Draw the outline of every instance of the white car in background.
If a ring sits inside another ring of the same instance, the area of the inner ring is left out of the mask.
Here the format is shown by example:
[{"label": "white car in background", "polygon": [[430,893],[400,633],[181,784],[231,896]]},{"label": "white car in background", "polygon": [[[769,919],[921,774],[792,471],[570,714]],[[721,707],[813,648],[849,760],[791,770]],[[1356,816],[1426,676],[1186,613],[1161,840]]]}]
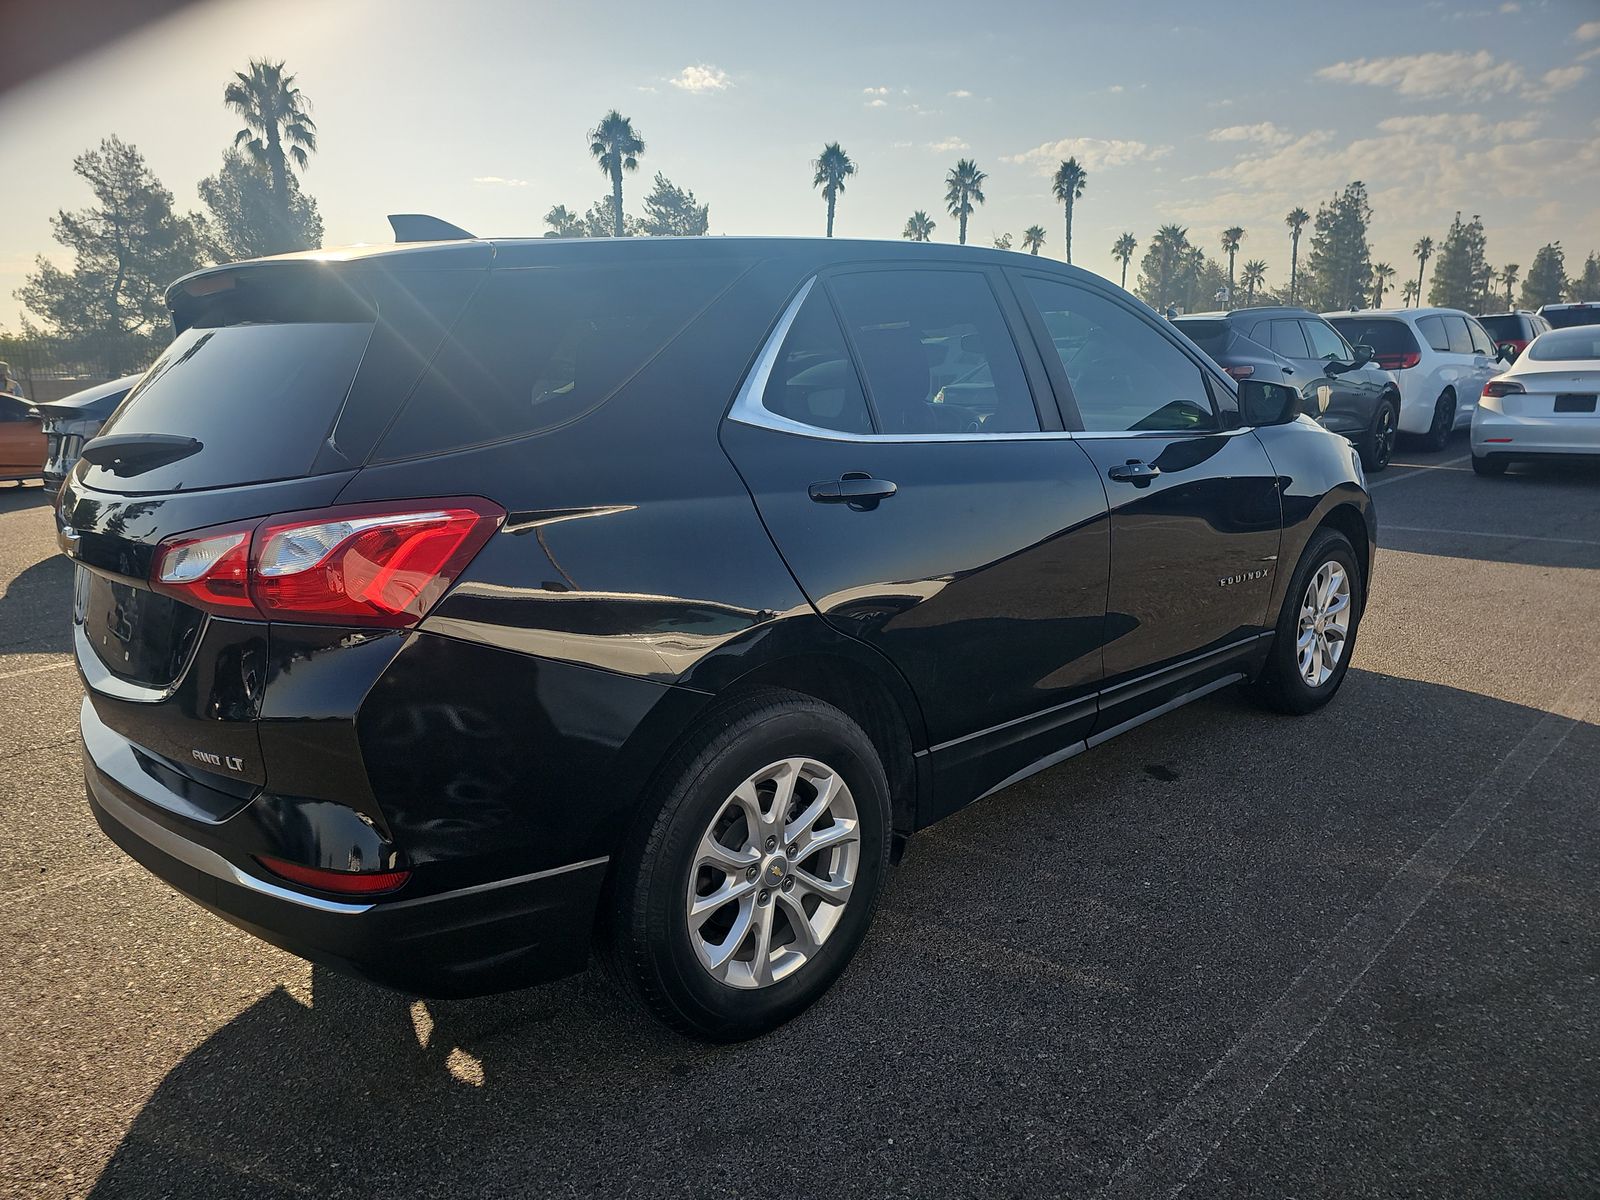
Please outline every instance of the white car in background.
[{"label": "white car in background", "polygon": [[1370,345],[1377,365],[1391,372],[1401,396],[1399,431],[1421,438],[1426,449],[1442,449],[1452,431],[1469,426],[1483,386],[1502,368],[1495,342],[1474,317],[1460,310],[1444,308],[1410,308],[1323,314],[1352,345]]},{"label": "white car in background", "polygon": [[1472,467],[1480,475],[1502,475],[1513,460],[1569,456],[1600,456],[1600,325],[1555,329],[1537,337],[1511,367],[1487,383],[1471,424]]}]

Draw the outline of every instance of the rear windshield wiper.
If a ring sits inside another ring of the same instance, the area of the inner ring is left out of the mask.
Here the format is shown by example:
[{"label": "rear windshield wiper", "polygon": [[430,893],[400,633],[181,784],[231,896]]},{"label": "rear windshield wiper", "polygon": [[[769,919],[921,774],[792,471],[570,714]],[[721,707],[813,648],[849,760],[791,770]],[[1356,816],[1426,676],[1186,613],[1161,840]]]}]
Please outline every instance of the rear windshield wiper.
[{"label": "rear windshield wiper", "polygon": [[80,456],[90,463],[120,477],[131,476],[179,461],[200,451],[204,446],[199,440],[181,435],[151,434],[111,435],[94,438],[84,445]]}]

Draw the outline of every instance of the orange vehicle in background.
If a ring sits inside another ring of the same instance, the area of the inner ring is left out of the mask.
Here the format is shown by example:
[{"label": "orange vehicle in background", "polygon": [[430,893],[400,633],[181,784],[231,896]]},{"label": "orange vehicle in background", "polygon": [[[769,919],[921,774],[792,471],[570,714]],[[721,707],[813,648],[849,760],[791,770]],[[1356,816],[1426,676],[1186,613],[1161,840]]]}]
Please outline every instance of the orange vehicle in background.
[{"label": "orange vehicle in background", "polygon": [[8,393],[0,393],[0,481],[42,478],[46,441],[40,418],[29,403],[21,397]]}]

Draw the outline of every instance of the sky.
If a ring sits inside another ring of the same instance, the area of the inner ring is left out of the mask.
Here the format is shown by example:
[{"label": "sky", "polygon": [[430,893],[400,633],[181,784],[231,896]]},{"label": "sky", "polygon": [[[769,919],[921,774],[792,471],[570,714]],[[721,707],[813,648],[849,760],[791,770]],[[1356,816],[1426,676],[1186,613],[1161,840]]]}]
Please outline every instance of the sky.
[{"label": "sky", "polygon": [[584,135],[613,106],[630,116],[648,146],[637,175],[626,180],[626,207],[636,212],[657,169],[708,203],[713,234],[822,234],[826,211],[810,166],[825,142],[839,140],[860,168],[838,204],[837,236],[895,238],[918,207],[936,218],[935,240],[956,240],[956,221],[943,211],[943,175],[959,157],[973,157],[990,176],[968,240],[983,244],[1036,223],[1048,231],[1043,254],[1063,256],[1063,212],[1049,192],[1058,161],[1074,154],[1089,172],[1074,218],[1073,261],[1116,280],[1110,245],[1126,230],[1144,247],[1159,224],[1177,222],[1215,258],[1223,227],[1246,228],[1240,259],[1264,258],[1269,286],[1285,286],[1290,262],[1284,214],[1297,204],[1312,212],[1350,180],[1364,179],[1371,195],[1373,256],[1407,278],[1417,237],[1443,238],[1455,211],[1484,216],[1490,263],[1528,266],[1540,244],[1560,239],[1571,270],[1600,245],[1600,0],[1402,0],[1323,2],[950,4],[791,3],[563,4],[462,0],[448,7],[409,0],[210,0],[0,95],[0,328],[16,328],[21,309],[13,295],[40,252],[67,261],[51,238],[50,216],[90,202],[70,160],[112,132],[138,146],[182,209],[201,209],[195,184],[216,169],[239,124],[220,102],[226,82],[253,57],[285,58],[312,106],[321,145],[302,181],[321,206],[328,245],[390,241],[385,213],[427,211],[484,236],[538,235],[551,205],[583,210],[608,191]]}]

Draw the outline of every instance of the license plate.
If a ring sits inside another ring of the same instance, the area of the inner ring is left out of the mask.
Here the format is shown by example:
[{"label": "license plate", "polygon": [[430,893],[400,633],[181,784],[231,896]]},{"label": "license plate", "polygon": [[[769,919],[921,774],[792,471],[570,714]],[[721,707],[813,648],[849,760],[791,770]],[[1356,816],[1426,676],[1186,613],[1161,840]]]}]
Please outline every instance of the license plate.
[{"label": "license plate", "polygon": [[1592,394],[1566,393],[1557,395],[1555,399],[1554,412],[1558,414],[1565,413],[1596,413],[1597,396]]}]

